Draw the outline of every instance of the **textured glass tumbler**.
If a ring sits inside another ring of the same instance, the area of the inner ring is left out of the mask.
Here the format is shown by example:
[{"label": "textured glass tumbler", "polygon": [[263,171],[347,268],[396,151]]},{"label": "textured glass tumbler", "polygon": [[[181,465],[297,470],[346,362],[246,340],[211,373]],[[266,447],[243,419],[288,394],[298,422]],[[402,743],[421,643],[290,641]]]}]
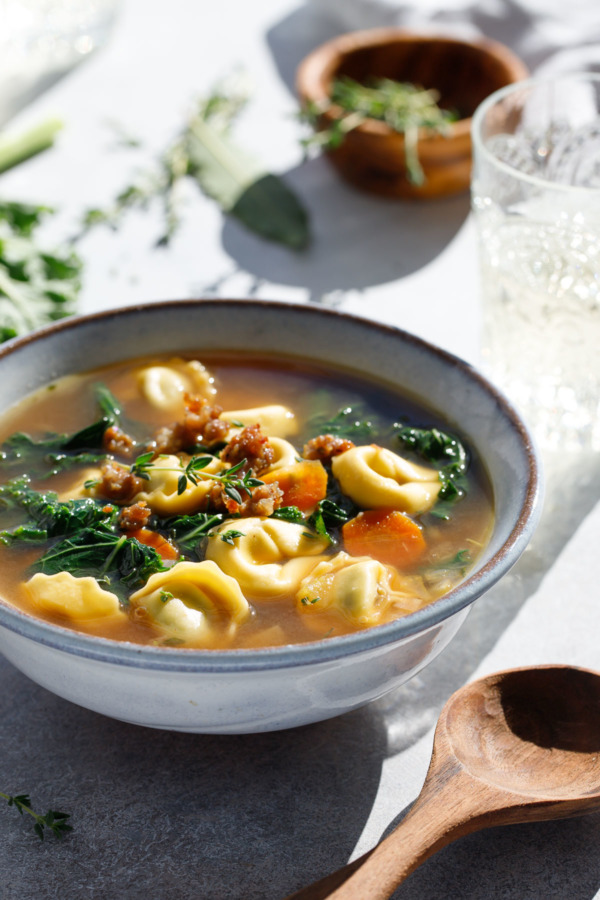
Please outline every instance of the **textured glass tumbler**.
[{"label": "textured glass tumbler", "polygon": [[600,451],[600,75],[581,73],[549,79],[532,79],[509,86],[488,97],[475,112],[473,123],[472,205],[477,227],[480,253],[483,326],[482,366],[521,410],[543,450]]}]

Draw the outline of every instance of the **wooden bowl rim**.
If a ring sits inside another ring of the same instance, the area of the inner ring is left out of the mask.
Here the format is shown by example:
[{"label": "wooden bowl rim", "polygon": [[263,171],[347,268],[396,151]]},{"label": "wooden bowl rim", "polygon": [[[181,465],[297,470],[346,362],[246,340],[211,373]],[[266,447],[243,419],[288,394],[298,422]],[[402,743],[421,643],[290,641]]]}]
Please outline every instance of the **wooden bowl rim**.
[{"label": "wooden bowl rim", "polygon": [[[317,47],[306,56],[299,65],[296,74],[296,89],[301,101],[318,103],[328,98],[332,75],[342,59],[357,50],[397,43],[404,44],[442,44],[467,47],[481,52],[482,56],[492,57],[503,65],[512,79],[511,84],[529,76],[529,70],[520,58],[504,44],[484,37],[476,39],[466,39],[444,34],[420,32],[399,28],[383,27],[349,32],[335,37]],[[471,130],[472,115],[449,124],[448,134],[444,136],[429,129],[419,129],[419,141],[439,141],[468,136]],[[373,119],[368,119],[352,130],[361,134],[404,140],[404,136],[391,128],[386,123]],[[343,112],[339,107],[333,107],[323,112],[323,117],[331,122],[340,117]]]}]

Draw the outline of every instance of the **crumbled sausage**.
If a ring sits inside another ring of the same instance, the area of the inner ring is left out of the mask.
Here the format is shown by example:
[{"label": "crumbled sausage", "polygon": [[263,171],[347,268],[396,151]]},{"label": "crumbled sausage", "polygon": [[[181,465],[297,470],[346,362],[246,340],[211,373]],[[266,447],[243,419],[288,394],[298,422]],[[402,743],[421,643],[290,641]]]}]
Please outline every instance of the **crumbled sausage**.
[{"label": "crumbled sausage", "polygon": [[133,532],[146,527],[151,516],[152,512],[145,501],[140,501],[133,505],[125,507],[121,510],[119,518],[119,527],[124,532]]},{"label": "crumbled sausage", "polygon": [[319,460],[323,462],[327,462],[333,457],[350,449],[355,446],[352,441],[329,434],[325,434],[314,437],[306,443],[303,449],[303,458],[311,460]]},{"label": "crumbled sausage", "polygon": [[209,446],[221,442],[226,438],[231,426],[229,422],[220,418],[223,408],[217,405],[211,406],[204,397],[185,394],[185,402],[186,410],[182,421],[159,429],[154,438],[154,446],[157,453],[173,454],[200,444]]},{"label": "crumbled sausage", "polygon": [[209,492],[207,499],[211,510],[218,512],[223,512],[229,515],[238,515],[243,517],[258,516],[269,516],[282,505],[284,495],[277,483],[259,485],[252,488],[249,496],[244,492],[239,492],[242,499],[241,504],[227,494],[221,484],[216,483]]},{"label": "crumbled sausage", "polygon": [[259,423],[245,427],[232,438],[221,452],[221,460],[233,466],[245,460],[245,464],[240,471],[247,471],[252,470],[253,474],[257,477],[273,463],[275,456],[274,451],[266,436],[262,434]]},{"label": "crumbled sausage", "polygon": [[143,489],[145,484],[144,480],[132,474],[129,469],[112,461],[108,461],[103,466],[101,472],[101,478],[98,487],[98,491],[103,497],[116,502],[125,502],[132,499],[135,495]]},{"label": "crumbled sausage", "polygon": [[103,448],[109,453],[126,458],[130,458],[136,449],[136,445],[134,440],[117,426],[110,426],[104,431],[103,442]]}]

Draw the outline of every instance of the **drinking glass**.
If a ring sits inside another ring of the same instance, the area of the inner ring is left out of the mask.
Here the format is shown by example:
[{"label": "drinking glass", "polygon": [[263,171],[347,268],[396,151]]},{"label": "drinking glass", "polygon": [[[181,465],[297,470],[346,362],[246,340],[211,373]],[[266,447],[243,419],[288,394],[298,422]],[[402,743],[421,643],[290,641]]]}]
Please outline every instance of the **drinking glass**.
[{"label": "drinking glass", "polygon": [[542,450],[600,451],[600,74],[575,73],[552,78],[521,81],[495,92],[480,105],[473,118],[473,147],[472,204],[478,232],[483,315],[482,366],[521,410]]}]

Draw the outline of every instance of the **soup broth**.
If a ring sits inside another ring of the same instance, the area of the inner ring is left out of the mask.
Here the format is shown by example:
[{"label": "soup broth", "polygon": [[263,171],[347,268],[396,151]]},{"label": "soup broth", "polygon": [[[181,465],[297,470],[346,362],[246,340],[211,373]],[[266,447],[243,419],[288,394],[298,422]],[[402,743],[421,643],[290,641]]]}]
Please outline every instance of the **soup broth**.
[{"label": "soup broth", "polygon": [[493,518],[492,500],[482,464],[445,423],[385,386],[316,365],[299,367],[290,360],[203,354],[200,362],[194,356],[141,359],[58,380],[25,400],[4,417],[1,430],[0,555],[3,599],[28,613],[65,627],[119,641],[205,649],[246,648],[315,641],[392,621],[436,600],[463,579],[490,537]]}]

